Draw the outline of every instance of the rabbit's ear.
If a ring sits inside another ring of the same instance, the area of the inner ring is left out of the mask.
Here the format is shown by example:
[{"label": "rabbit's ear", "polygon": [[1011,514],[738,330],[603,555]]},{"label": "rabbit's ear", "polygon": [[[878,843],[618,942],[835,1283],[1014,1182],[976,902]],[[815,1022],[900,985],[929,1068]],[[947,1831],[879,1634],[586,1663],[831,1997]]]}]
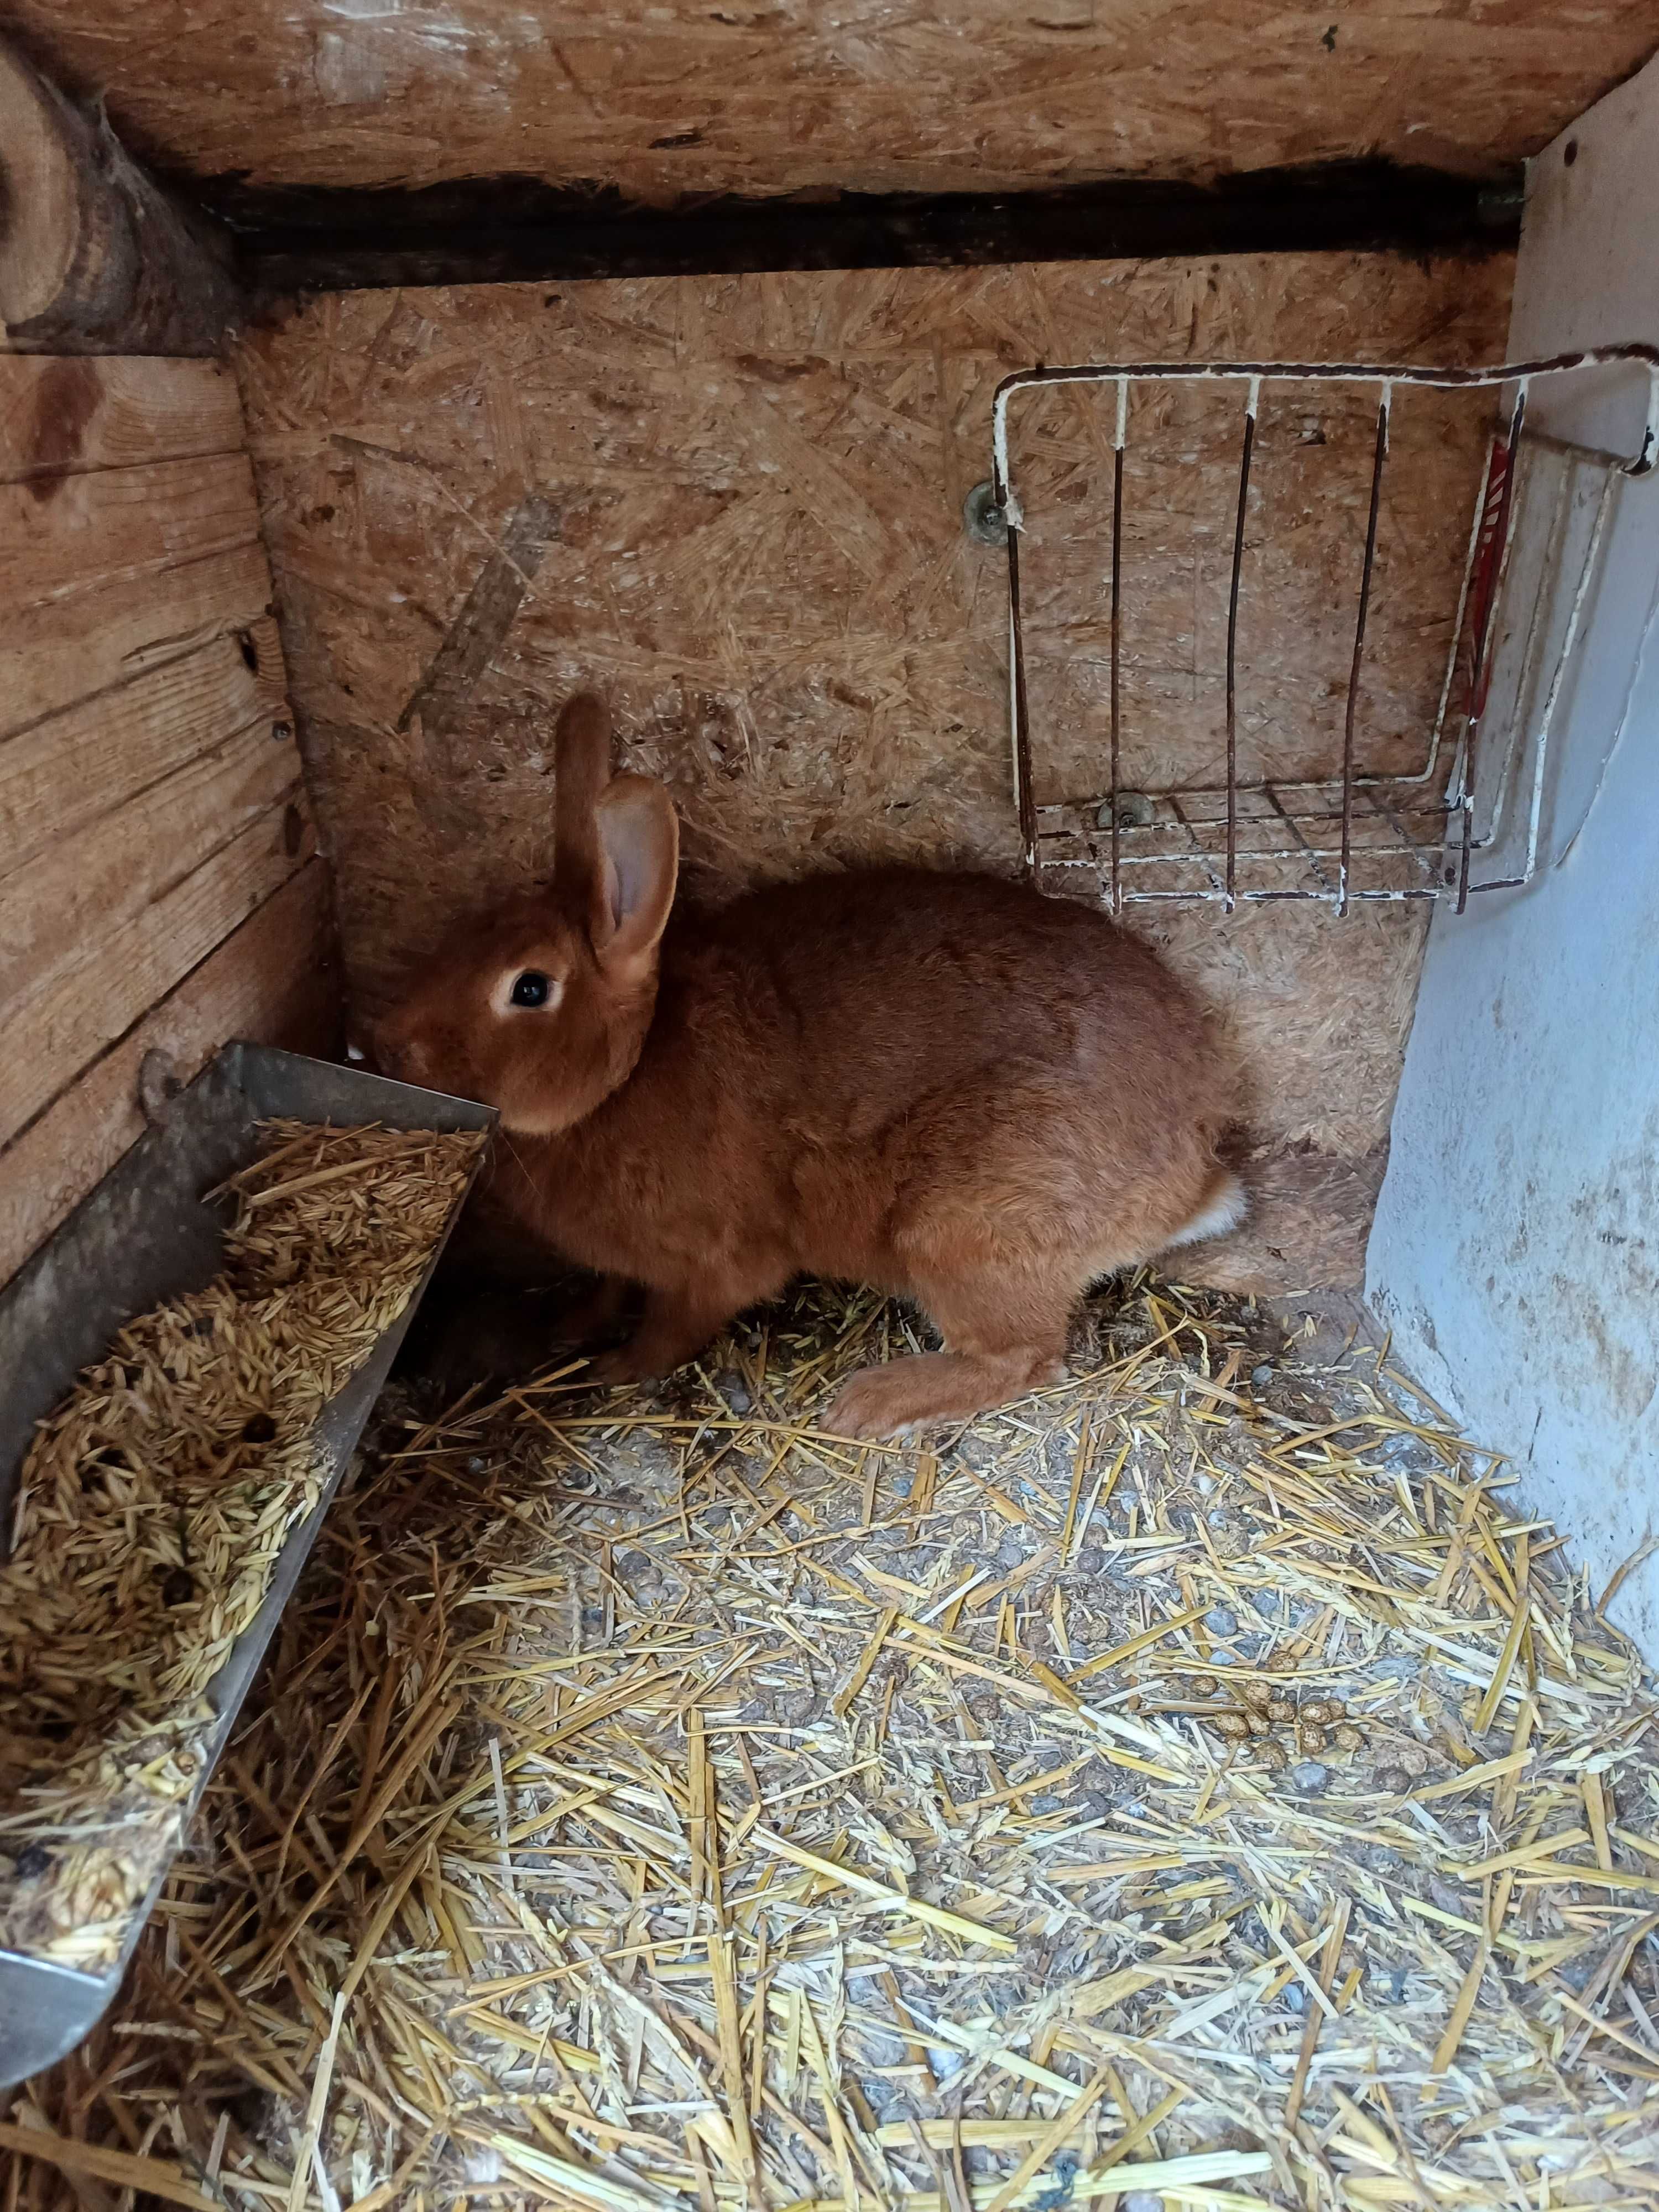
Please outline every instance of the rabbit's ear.
[{"label": "rabbit's ear", "polygon": [[562,903],[595,929],[602,927],[605,908],[605,861],[597,829],[596,811],[610,777],[611,723],[606,704],[594,694],[578,694],[565,702],[556,727],[556,796],[555,888]]},{"label": "rabbit's ear", "polygon": [[660,782],[626,774],[611,781],[596,808],[596,824],[603,860],[604,898],[592,942],[602,966],[612,973],[647,962],[655,951],[671,912],[678,875],[678,818],[670,796]]}]

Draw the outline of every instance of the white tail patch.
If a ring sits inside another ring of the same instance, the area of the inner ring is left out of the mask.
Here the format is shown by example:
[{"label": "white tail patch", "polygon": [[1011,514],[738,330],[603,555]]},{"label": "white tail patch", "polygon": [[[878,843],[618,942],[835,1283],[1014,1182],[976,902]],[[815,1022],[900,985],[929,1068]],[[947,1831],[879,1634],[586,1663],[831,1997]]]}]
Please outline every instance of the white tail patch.
[{"label": "white tail patch", "polygon": [[1249,1195],[1237,1176],[1228,1174],[1222,1178],[1211,1196],[1197,1213],[1168,1241],[1168,1249],[1187,1245],[1230,1233],[1242,1223],[1249,1212]]}]

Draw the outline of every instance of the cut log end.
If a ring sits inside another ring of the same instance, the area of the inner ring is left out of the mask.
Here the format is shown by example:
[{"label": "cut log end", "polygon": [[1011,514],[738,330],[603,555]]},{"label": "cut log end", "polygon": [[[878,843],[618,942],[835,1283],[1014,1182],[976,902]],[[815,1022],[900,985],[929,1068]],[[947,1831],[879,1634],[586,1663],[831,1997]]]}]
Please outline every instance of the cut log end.
[{"label": "cut log end", "polygon": [[38,73],[21,54],[0,40],[0,321],[11,349],[29,352],[208,355],[219,351],[239,319],[240,303],[227,240],[202,218],[173,201],[127,155],[100,113],[79,107]]},{"label": "cut log end", "polygon": [[83,217],[76,167],[52,90],[3,46],[0,44],[0,321],[9,328],[27,325],[50,309],[70,285]]}]

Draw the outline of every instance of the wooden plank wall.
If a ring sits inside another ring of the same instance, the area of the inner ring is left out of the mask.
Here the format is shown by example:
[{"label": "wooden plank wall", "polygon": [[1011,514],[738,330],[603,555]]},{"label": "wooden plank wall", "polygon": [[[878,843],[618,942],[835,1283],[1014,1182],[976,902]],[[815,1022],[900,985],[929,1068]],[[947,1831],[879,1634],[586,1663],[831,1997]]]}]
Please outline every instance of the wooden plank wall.
[{"label": "wooden plank wall", "polygon": [[[498,286],[328,295],[244,342],[239,358],[309,763],[338,884],[344,957],[356,1006],[372,1016],[396,988],[403,963],[458,911],[532,881],[550,859],[550,717],[570,687],[598,681],[611,696],[625,759],[668,781],[682,811],[689,879],[708,888],[876,856],[1018,866],[1007,758],[1006,561],[964,534],[961,502],[989,467],[990,394],[1001,374],[1038,359],[1501,359],[1512,264],[1334,254]],[[1427,918],[1422,908],[1137,911],[1235,1023],[1274,1198],[1249,1281],[1353,1283],[1380,1171]],[[1307,773],[1337,749],[1375,425],[1340,396],[1264,411],[1249,532],[1249,646],[1240,710],[1254,773]],[[1184,783],[1214,781],[1241,404],[1173,405],[1167,393],[1137,408],[1133,483],[1133,771]],[[1022,411],[1015,462],[1033,497],[1029,623],[1038,774],[1044,797],[1101,787],[1100,619],[1111,482],[1110,410],[1069,391]],[[1440,679],[1484,434],[1474,413],[1451,416],[1430,398],[1401,409],[1384,511],[1366,692],[1365,757],[1397,767],[1423,742]],[[476,642],[478,578],[511,544],[520,604],[467,696],[433,682],[463,634]]]},{"label": "wooden plank wall", "polygon": [[0,1280],[8,1278],[143,1132],[138,1070],[153,1050],[187,1080],[222,1042],[236,1035],[320,1048],[333,1033],[330,900],[308,812],[235,380],[219,362],[130,357],[54,359],[0,354]]}]

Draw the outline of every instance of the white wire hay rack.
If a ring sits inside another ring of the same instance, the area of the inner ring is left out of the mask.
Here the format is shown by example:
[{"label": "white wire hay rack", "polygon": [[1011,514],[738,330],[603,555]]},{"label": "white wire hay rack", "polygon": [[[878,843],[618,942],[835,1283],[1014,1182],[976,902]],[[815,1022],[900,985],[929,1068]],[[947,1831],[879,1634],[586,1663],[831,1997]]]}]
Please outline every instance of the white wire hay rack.
[{"label": "white wire hay rack", "polygon": [[[1620,486],[1659,468],[1659,348],[1633,343],[1485,368],[1300,362],[1130,363],[1032,368],[1005,378],[994,395],[992,510],[1006,526],[1009,594],[1010,704],[1015,793],[1026,865],[1036,881],[1082,872],[1112,913],[1134,903],[1319,901],[1343,915],[1357,902],[1444,899],[1463,911],[1474,893],[1525,884],[1536,869],[1549,748]],[[1241,590],[1253,459],[1263,387],[1333,385],[1364,387],[1376,395],[1368,514],[1343,714],[1340,772],[1321,781],[1241,781],[1238,698]],[[1225,641],[1224,782],[1145,793],[1122,789],[1125,459],[1132,386],[1201,382],[1241,386],[1243,398]],[[1108,782],[1087,799],[1039,805],[1035,792],[1019,546],[1024,521],[1009,458],[1009,408],[1022,392],[1066,383],[1115,386],[1109,549],[1104,568],[1109,619]],[[1402,775],[1369,771],[1363,764],[1358,718],[1395,393],[1410,386],[1504,394],[1471,515],[1443,679],[1420,765]],[[1636,453],[1620,454],[1528,429],[1528,395],[1539,384],[1626,363],[1646,370],[1645,415]],[[1528,555],[1514,564],[1517,514],[1529,515]],[[1516,804],[1529,780],[1524,825]]]}]

